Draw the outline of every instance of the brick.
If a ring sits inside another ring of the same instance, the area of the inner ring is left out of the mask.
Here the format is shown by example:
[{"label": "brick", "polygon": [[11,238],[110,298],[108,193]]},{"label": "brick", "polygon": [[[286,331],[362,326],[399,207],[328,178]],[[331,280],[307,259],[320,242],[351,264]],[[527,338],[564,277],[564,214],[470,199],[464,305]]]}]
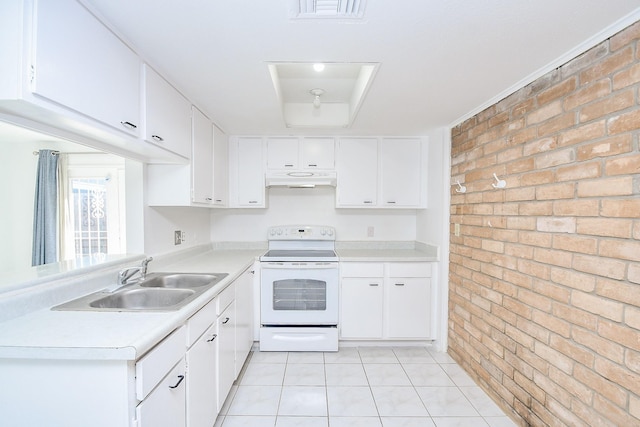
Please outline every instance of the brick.
[{"label": "brick", "polygon": [[606,116],[610,115],[611,113],[624,110],[634,105],[635,97],[632,89],[607,98],[601,99],[582,108],[579,115],[580,122],[583,123]]},{"label": "brick", "polygon": [[605,163],[605,173],[610,176],[615,175],[623,175],[640,174],[640,154],[635,155],[631,155],[613,158],[614,159],[608,159]]},{"label": "brick", "polygon": [[579,328],[572,328],[572,339],[576,342],[592,350],[594,354],[598,354],[616,363],[623,363],[625,348],[621,346],[599,336],[595,333]]},{"label": "brick", "polygon": [[553,216],[598,216],[600,208],[599,202],[598,200],[572,199],[570,200],[558,200],[553,202]]},{"label": "brick", "polygon": [[570,128],[574,126],[578,122],[576,116],[575,112],[569,112],[557,117],[551,119],[543,123],[538,126],[538,136],[545,136],[554,134],[562,130]]},{"label": "brick", "polygon": [[[604,320],[599,320],[597,332],[602,337],[610,340],[630,349],[637,351],[640,351],[640,336],[637,331],[618,323]],[[640,382],[638,382],[638,387],[640,387]]]},{"label": "brick", "polygon": [[[629,306],[625,308],[624,322],[629,326],[637,330],[640,330],[640,310]],[[628,351],[626,355],[627,360],[628,359],[633,356],[633,366],[628,360],[626,365],[640,374],[640,354]]]},{"label": "brick", "polygon": [[[520,159],[523,154],[523,147],[515,147],[510,149],[504,150],[499,153],[497,153],[496,160],[499,163],[505,163]],[[508,170],[507,168],[507,173],[509,173]]]},{"label": "brick", "polygon": [[634,416],[636,419],[640,421],[640,398],[639,398],[635,396],[630,396],[629,405],[629,411],[630,415]]},{"label": "brick", "polygon": [[555,234],[553,237],[553,249],[559,250],[593,255],[597,255],[598,240],[594,238],[584,237],[573,235]]},{"label": "brick", "polygon": [[626,220],[603,218],[577,218],[577,233],[581,234],[612,237],[627,238],[631,236],[632,221]]},{"label": "brick", "polygon": [[534,349],[535,353],[543,359],[550,361],[551,365],[557,368],[564,373],[571,374],[575,362],[570,358],[542,343],[536,342]]},{"label": "brick", "polygon": [[554,217],[543,217],[537,219],[536,224],[536,230],[540,232],[572,233],[575,233],[576,227],[576,218]]},{"label": "brick", "polygon": [[617,73],[613,76],[613,86],[614,90],[621,89],[640,82],[640,64],[635,64],[629,68],[621,71]]},{"label": "brick", "polygon": [[626,263],[622,261],[592,256],[578,254],[574,254],[573,268],[579,271],[613,279],[617,279],[620,280],[624,278],[624,275]]},{"label": "brick", "polygon": [[629,265],[627,279],[631,282],[638,284],[640,284],[640,265],[635,265],[631,264],[633,265]]},{"label": "brick", "polygon": [[537,185],[551,183],[555,182],[555,175],[554,171],[548,170],[542,171],[536,171],[529,173],[523,174],[520,178],[520,185],[523,186]]},{"label": "brick", "polygon": [[636,22],[610,38],[610,45],[611,51],[616,51],[621,48],[625,47],[640,38],[640,23]]},{"label": "brick", "polygon": [[576,379],[581,382],[590,386],[594,390],[596,390],[609,400],[618,405],[623,405],[627,400],[627,392],[619,386],[607,379],[596,373],[589,367],[578,365],[576,365],[573,374]]},{"label": "brick", "polygon": [[512,146],[518,146],[533,140],[537,137],[537,131],[535,127],[529,127],[517,132],[511,133],[506,137],[507,145]]},{"label": "brick", "polygon": [[561,67],[561,75],[564,77],[569,76],[590,66],[597,61],[607,56],[609,52],[607,43],[603,42],[568,62]]},{"label": "brick", "polygon": [[567,199],[575,197],[575,184],[571,182],[567,182],[565,183],[556,184],[552,185],[540,186],[535,188],[535,200],[548,200]]},{"label": "brick", "polygon": [[557,141],[556,137],[548,137],[533,141],[528,143],[524,146],[523,155],[528,156],[544,152],[552,151],[557,148]]},{"label": "brick", "polygon": [[605,257],[629,260],[632,261],[640,261],[640,242],[616,240],[601,240],[599,247],[599,254]]},{"label": "brick", "polygon": [[524,202],[519,204],[517,214],[525,216],[546,216],[551,215],[553,211],[553,207],[552,202],[548,201],[535,201],[533,202]]},{"label": "brick", "polygon": [[[519,234],[519,242],[525,245],[543,247],[551,247],[552,239],[552,235],[547,233],[520,231]],[[530,258],[534,257],[531,254]]]},{"label": "brick", "polygon": [[594,122],[580,125],[573,129],[568,130],[559,135],[557,140],[558,146],[564,146],[573,145],[596,139],[600,138],[605,136],[606,129],[606,125],[604,120]]},{"label": "brick", "polygon": [[631,426],[637,423],[635,419],[629,415],[626,409],[627,405],[623,405],[623,408],[614,405],[609,401],[596,394],[594,397],[592,407],[600,414],[606,416],[607,422],[614,426]]},{"label": "brick", "polygon": [[508,188],[505,192],[505,202],[524,201],[528,201],[536,199],[536,188],[532,187],[527,187],[525,188],[514,188],[512,189]]},{"label": "brick", "polygon": [[601,201],[601,215],[607,217],[630,218],[640,218],[640,199],[637,198],[633,199],[626,199],[608,200],[606,199]]},{"label": "brick", "polygon": [[572,148],[563,149],[555,150],[551,152],[537,156],[535,159],[535,164],[537,169],[542,169],[569,163],[573,162],[575,159],[575,153]]},{"label": "brick", "polygon": [[534,291],[540,294],[548,297],[556,301],[563,303],[568,303],[570,298],[570,290],[563,286],[557,285],[549,281],[536,280],[534,283]]},{"label": "brick", "polygon": [[622,136],[604,139],[590,144],[578,147],[576,151],[576,157],[578,161],[582,161],[600,157],[614,156],[625,153],[630,152],[632,148],[632,140],[630,135],[622,135]]},{"label": "brick", "polygon": [[549,103],[549,102],[565,96],[572,92],[576,89],[577,85],[577,79],[573,77],[564,80],[557,84],[539,93],[537,96],[538,105],[543,105]]},{"label": "brick", "polygon": [[575,289],[581,290],[585,292],[590,292],[595,290],[596,281],[594,277],[588,274],[580,273],[570,269],[552,268],[551,271],[551,280],[556,283]]},{"label": "brick", "polygon": [[526,119],[526,124],[529,125],[537,124],[545,121],[551,118],[562,114],[563,110],[561,101],[555,101],[545,106],[537,109],[529,113]]},{"label": "brick", "polygon": [[574,93],[566,97],[563,105],[565,110],[568,111],[572,110],[578,107],[607,96],[611,93],[611,83],[610,79],[606,78],[595,82],[590,85],[582,87]]},{"label": "brick", "polygon": [[597,161],[590,162],[583,162],[569,166],[561,167],[556,170],[556,181],[575,181],[583,179],[596,178],[601,176],[602,172],[601,162]]},{"label": "brick", "polygon": [[630,371],[612,363],[605,359],[597,358],[595,364],[595,371],[606,378],[608,378],[612,381],[626,388],[630,391],[640,396],[640,381],[638,381],[638,376]]},{"label": "brick", "polygon": [[578,185],[577,192],[578,197],[597,197],[618,196],[633,195],[633,178],[630,176],[623,176],[625,177],[608,178],[604,179],[579,181]]},{"label": "brick", "polygon": [[625,113],[612,117],[607,120],[607,125],[609,135],[615,135],[620,133],[632,131],[636,130],[640,128],[640,110],[637,109],[630,112]]},{"label": "brick", "polygon": [[633,47],[628,47],[614,54],[608,56],[590,68],[580,73],[580,84],[586,84],[595,81],[619,70],[630,64],[633,60]]},{"label": "brick", "polygon": [[504,251],[504,243],[499,241],[487,240],[483,240],[482,243],[482,249],[488,251],[498,253],[503,253]]},{"label": "brick", "polygon": [[550,266],[530,261],[529,260],[519,259],[518,262],[518,271],[525,274],[544,280],[548,280],[550,276]]},{"label": "brick", "polygon": [[562,304],[553,304],[552,313],[558,317],[566,320],[574,326],[572,330],[574,334],[580,328],[584,328],[588,330],[593,330],[596,326],[598,317],[596,315],[589,313],[577,308]]},{"label": "brick", "polygon": [[533,260],[539,262],[550,265],[558,266],[563,267],[570,267],[572,263],[572,255],[570,252],[541,248],[535,248]]},{"label": "brick", "polygon": [[624,305],[618,302],[610,301],[596,295],[575,290],[571,293],[571,304],[576,307],[597,315],[616,321],[622,321],[623,315]]},{"label": "brick", "polygon": [[527,157],[525,158],[519,159],[511,162],[506,165],[506,173],[510,175],[513,174],[530,171],[534,169],[535,166],[533,157]]}]

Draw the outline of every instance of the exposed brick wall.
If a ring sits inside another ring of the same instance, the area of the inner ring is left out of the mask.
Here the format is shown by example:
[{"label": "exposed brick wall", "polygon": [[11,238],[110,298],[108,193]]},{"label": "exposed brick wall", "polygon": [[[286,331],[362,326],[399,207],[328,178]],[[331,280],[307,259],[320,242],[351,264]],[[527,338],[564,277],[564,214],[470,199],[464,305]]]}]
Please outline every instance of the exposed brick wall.
[{"label": "exposed brick wall", "polygon": [[[452,129],[452,183],[459,179],[468,190],[462,195],[452,186],[449,315],[449,352],[522,426],[640,426],[640,92],[640,21]],[[493,189],[493,173],[508,183],[505,189]],[[456,237],[454,224],[460,224],[460,235]]]}]

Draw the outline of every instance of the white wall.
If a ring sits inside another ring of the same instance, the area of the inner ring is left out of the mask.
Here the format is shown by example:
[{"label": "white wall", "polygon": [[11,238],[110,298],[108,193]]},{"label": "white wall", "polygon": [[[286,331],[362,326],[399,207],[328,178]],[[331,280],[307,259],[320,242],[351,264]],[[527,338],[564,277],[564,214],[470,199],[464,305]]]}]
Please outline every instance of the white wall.
[{"label": "white wall", "polygon": [[[210,242],[210,208],[182,207],[151,207],[145,206],[144,211],[144,253],[148,255],[159,255],[173,251],[203,244]],[[180,245],[174,245],[174,234],[176,230],[184,231],[187,239]]]},{"label": "white wall", "polygon": [[[416,237],[416,210],[354,209],[335,209],[335,188],[319,187],[311,189],[267,188],[268,209],[245,209],[213,210],[211,214],[211,240],[216,242],[233,241],[266,241],[268,227],[276,225],[301,224],[326,225],[336,227],[337,240],[360,241],[413,241]],[[367,237],[368,226],[374,227],[374,238]]]}]

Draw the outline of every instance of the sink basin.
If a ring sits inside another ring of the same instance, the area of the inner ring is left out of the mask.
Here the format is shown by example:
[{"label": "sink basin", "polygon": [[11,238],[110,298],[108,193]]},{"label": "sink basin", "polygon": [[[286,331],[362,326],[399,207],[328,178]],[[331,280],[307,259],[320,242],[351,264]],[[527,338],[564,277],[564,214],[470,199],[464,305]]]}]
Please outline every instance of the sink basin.
[{"label": "sink basin", "polygon": [[89,306],[95,308],[107,308],[133,310],[160,309],[174,306],[195,294],[195,291],[187,289],[153,289],[126,289],[103,297],[89,303]]},{"label": "sink basin", "polygon": [[215,284],[228,275],[227,273],[217,274],[199,274],[181,273],[159,274],[155,273],[147,276],[145,280],[139,283],[139,286],[147,288],[172,288],[185,289],[198,288],[204,286]]},{"label": "sink basin", "polygon": [[198,274],[188,273],[151,273],[142,281],[121,287],[112,292],[102,291],[90,294],[56,306],[51,310],[62,311],[99,311],[116,312],[120,311],[141,312],[148,312],[175,311],[188,304],[228,275],[227,273]]}]

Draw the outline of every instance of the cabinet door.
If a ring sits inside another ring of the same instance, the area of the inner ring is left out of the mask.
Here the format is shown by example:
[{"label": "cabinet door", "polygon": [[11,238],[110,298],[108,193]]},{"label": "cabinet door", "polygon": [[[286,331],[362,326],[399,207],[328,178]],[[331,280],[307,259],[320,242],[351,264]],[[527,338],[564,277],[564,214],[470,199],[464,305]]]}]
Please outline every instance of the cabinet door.
[{"label": "cabinet door", "polygon": [[263,160],[263,143],[261,138],[238,138],[237,163],[237,203],[239,207],[264,207],[265,203],[265,190]]},{"label": "cabinet door", "polygon": [[267,169],[288,169],[293,170],[299,168],[298,159],[298,138],[267,138]]},{"label": "cabinet door", "polygon": [[220,129],[213,125],[213,183],[213,205],[221,207],[226,207],[228,204],[228,188],[229,184],[228,175],[228,164],[229,160],[228,149],[228,141],[227,137]]},{"label": "cabinet door", "polygon": [[334,169],[335,165],[334,161],[335,153],[335,142],[333,138],[303,138],[301,141],[302,168],[307,169]]},{"label": "cabinet door", "polygon": [[253,289],[254,271],[252,266],[236,280],[235,302],[236,316],[235,330],[236,334],[235,373],[235,377],[237,378],[242,368],[253,345],[254,340],[253,315]]},{"label": "cabinet door", "polygon": [[217,352],[217,324],[212,324],[203,335],[190,349],[187,353],[187,367],[188,377],[186,393],[187,409],[187,427],[211,427],[215,423],[217,412],[216,356]]},{"label": "cabinet door", "polygon": [[422,180],[421,168],[422,164],[421,140],[417,139],[399,139],[383,139],[380,146],[381,168],[381,205],[389,207],[419,207],[421,202]]},{"label": "cabinet door", "polygon": [[218,318],[217,323],[218,337],[219,341],[218,346],[217,369],[218,386],[217,409],[219,413],[230,390],[235,379],[235,371],[234,367],[235,361],[235,302],[232,302],[223,312]]},{"label": "cabinet door", "polygon": [[187,158],[191,158],[191,104],[177,90],[146,64],[144,68],[145,104],[146,122],[145,129],[145,140],[158,145],[168,150]]},{"label": "cabinet door", "polygon": [[377,202],[377,139],[341,139],[339,143],[337,175],[338,175],[337,190],[337,206],[344,207],[375,206]]},{"label": "cabinet door", "polygon": [[383,278],[343,278],[341,290],[341,311],[340,326],[342,338],[381,338],[383,331]]},{"label": "cabinet door", "polygon": [[121,130],[137,136],[140,123],[140,61],[136,54],[132,51],[81,5],[73,0],[46,1],[42,0],[37,2],[36,10],[35,53],[35,77],[33,87],[34,93]]},{"label": "cabinet door", "polygon": [[197,109],[193,107],[193,127],[192,144],[193,154],[191,162],[192,168],[192,202],[211,204],[213,200],[213,176],[212,172],[213,156],[213,126],[209,119],[201,112]]},{"label": "cabinet door", "polygon": [[392,277],[387,279],[385,285],[387,289],[388,310],[387,321],[387,338],[430,338],[431,301],[430,278],[394,278]]},{"label": "cabinet door", "polygon": [[184,427],[186,422],[185,391],[186,387],[185,368],[185,361],[183,357],[180,361],[159,384],[156,389],[145,398],[136,408],[136,417],[138,421],[138,426],[143,427]]}]

